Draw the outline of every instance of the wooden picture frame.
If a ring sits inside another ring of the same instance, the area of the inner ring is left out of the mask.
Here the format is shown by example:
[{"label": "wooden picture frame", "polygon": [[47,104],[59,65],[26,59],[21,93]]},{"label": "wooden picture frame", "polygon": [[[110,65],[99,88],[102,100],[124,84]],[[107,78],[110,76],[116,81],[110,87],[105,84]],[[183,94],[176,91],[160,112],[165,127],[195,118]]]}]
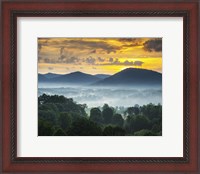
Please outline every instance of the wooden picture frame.
[{"label": "wooden picture frame", "polygon": [[[198,51],[199,47],[199,18],[198,14],[200,5],[199,1],[158,1],[154,0],[150,1],[102,1],[104,2],[96,1],[92,2],[86,1],[41,1],[2,1],[2,54],[1,59],[2,95],[1,99],[2,115],[1,121],[2,131],[1,135],[3,140],[1,144],[2,148],[2,172],[36,172],[40,173],[45,172],[131,172],[194,172],[200,172],[199,160],[200,160],[198,141],[200,140],[199,135],[199,115],[198,110],[199,104],[198,85],[199,81],[198,77],[199,55]],[[184,23],[184,46],[184,66],[184,95],[184,109],[183,113],[184,121],[184,153],[183,157],[104,157],[70,157],[66,158],[60,157],[17,157],[17,26],[17,17],[69,17],[89,17],[93,16],[98,17],[183,17]]]}]

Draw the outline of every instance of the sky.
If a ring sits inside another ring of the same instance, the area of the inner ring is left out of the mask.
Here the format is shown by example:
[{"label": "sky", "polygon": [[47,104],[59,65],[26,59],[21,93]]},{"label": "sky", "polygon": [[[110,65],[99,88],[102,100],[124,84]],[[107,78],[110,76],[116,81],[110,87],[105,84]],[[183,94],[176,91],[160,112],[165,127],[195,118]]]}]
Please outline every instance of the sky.
[{"label": "sky", "polygon": [[38,69],[39,73],[43,74],[48,73],[67,74],[73,72],[79,71],[90,74],[114,74],[118,72],[127,68],[138,68],[147,69],[155,71],[162,73],[162,38],[38,38]]}]

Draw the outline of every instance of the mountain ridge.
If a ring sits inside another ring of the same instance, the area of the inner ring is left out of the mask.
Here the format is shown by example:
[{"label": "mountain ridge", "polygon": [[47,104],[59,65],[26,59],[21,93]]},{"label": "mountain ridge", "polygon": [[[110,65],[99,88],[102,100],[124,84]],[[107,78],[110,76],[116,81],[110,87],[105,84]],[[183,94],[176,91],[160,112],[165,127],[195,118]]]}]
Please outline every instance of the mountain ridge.
[{"label": "mountain ridge", "polygon": [[104,79],[110,77],[112,75],[106,74],[96,74],[93,76],[99,77],[97,78]]},{"label": "mountain ridge", "polygon": [[[47,80],[44,81],[46,82],[51,83],[55,83],[72,84],[86,84],[93,83],[101,79],[99,78],[89,74],[83,73],[79,71],[75,71],[77,72],[73,72],[68,74],[60,75],[56,77],[52,78],[50,78]],[[40,81],[38,82],[42,82],[42,78],[40,77],[40,79],[38,78]],[[46,76],[44,75],[43,75],[44,77]],[[41,77],[41,74],[39,74],[40,75]]]},{"label": "mountain ridge", "polygon": [[44,76],[49,74],[54,76],[54,74],[52,73],[42,74],[38,74],[38,81],[42,83],[42,82],[51,83],[75,84],[83,84],[95,86],[129,86],[136,85],[141,86],[139,85],[161,86],[162,84],[162,74],[158,72],[151,70],[136,68],[128,68],[116,73],[113,75],[103,74],[99,74],[93,75],[85,73],[78,71],[67,74],[62,75],[56,74],[58,76],[50,78]]},{"label": "mountain ridge", "polygon": [[126,69],[121,71],[105,79],[99,81],[93,84],[95,86],[113,86],[111,85],[117,86],[136,85],[140,86],[141,85],[153,85],[157,86],[158,85],[160,86],[162,83],[162,74],[155,71],[145,69],[133,68],[128,68]]},{"label": "mountain ridge", "polygon": [[46,76],[45,77],[49,79],[57,77],[62,76],[62,74],[50,73],[50,72],[42,75]]}]

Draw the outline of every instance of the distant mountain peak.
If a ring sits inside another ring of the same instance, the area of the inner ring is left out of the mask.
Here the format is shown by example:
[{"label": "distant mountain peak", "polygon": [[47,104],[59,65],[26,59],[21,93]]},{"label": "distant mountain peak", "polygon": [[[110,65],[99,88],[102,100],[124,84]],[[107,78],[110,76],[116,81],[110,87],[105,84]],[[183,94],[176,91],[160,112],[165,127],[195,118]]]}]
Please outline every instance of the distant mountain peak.
[{"label": "distant mountain peak", "polygon": [[45,74],[42,75],[44,76],[48,79],[54,78],[62,75],[60,74],[58,74],[49,72]]},{"label": "distant mountain peak", "polygon": [[[53,83],[57,84],[55,83],[66,84],[89,84],[97,82],[97,81],[101,79],[92,75],[88,74],[78,71],[74,72],[72,72],[68,74],[63,75],[59,75],[59,76],[53,78],[49,78],[48,84],[49,83]],[[42,82],[42,77],[41,79],[40,77],[41,81],[39,82]]]},{"label": "distant mountain peak", "polygon": [[84,72],[76,71],[74,72],[68,73],[71,74],[82,73]]},{"label": "distant mountain peak", "polygon": [[133,68],[127,68],[107,78],[103,79],[99,81],[92,85],[103,86],[132,86],[136,85],[138,86],[142,85],[143,86],[148,85],[155,86],[159,85],[159,87],[162,83],[162,74],[155,71],[145,69]]},{"label": "distant mountain peak", "polygon": [[[80,71],[76,71],[75,72],[71,72],[71,73],[65,75],[74,74],[87,74]],[[88,73],[88,75],[89,75],[89,74]]]},{"label": "distant mountain peak", "polygon": [[146,86],[150,85],[151,86],[161,86],[162,84],[162,74],[158,72],[150,70],[138,68],[127,68],[113,75],[103,74],[99,74],[93,75],[84,73],[80,71],[71,72],[71,73],[63,75],[51,73],[43,74],[38,74],[38,78],[39,82],[57,83],[68,84],[91,84],[95,86],[142,86],[140,85]]},{"label": "distant mountain peak", "polygon": [[147,69],[139,68],[127,68],[117,73],[129,71],[149,71],[159,73],[159,72]]},{"label": "distant mountain peak", "polygon": [[50,75],[55,74],[57,73],[53,73],[49,72],[43,75]]}]

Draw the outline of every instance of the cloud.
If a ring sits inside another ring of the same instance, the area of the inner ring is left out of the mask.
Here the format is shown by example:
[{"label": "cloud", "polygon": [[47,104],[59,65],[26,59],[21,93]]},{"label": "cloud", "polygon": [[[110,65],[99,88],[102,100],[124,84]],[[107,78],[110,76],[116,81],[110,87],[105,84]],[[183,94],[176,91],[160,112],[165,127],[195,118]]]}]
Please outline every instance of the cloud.
[{"label": "cloud", "polygon": [[56,60],[45,57],[39,57],[38,62],[41,63],[45,63],[52,64],[56,62],[54,61]]},{"label": "cloud", "polygon": [[122,63],[127,66],[135,64],[132,62],[134,61],[129,61],[127,60]]},{"label": "cloud", "polygon": [[46,63],[51,64],[55,63],[55,59],[50,58],[46,56],[47,57],[39,56],[38,57],[38,63]]},{"label": "cloud", "polygon": [[91,57],[89,57],[85,59],[85,61],[86,63],[94,65],[96,61],[95,58]]},{"label": "cloud", "polygon": [[124,44],[121,45],[121,49],[123,52],[123,48],[127,48],[139,46],[142,46],[144,41],[140,38],[120,38],[117,40]]},{"label": "cloud", "polygon": [[80,58],[73,53],[74,52],[67,51],[66,52],[65,47],[61,47],[60,50],[60,57],[59,57],[57,62],[59,63],[72,64],[78,64],[80,62]]},{"label": "cloud", "polygon": [[135,40],[135,38],[118,38],[118,41],[123,42],[131,42]]},{"label": "cloud", "polygon": [[105,52],[108,54],[109,54],[113,52],[115,53],[120,47],[117,46],[109,43],[103,40],[98,40],[76,39],[65,39],[59,40],[58,38],[53,39],[49,39],[48,42],[45,43],[43,38],[40,38],[40,43],[44,44],[47,46],[56,48],[60,48],[60,54],[63,54],[63,52],[65,48],[72,49],[87,50],[89,54],[96,53],[98,48],[98,51]]},{"label": "cloud", "polygon": [[120,59],[116,58],[115,61],[112,57],[112,61],[110,61],[110,62],[103,65],[115,65],[130,66],[143,66],[141,65],[145,62],[139,61],[132,61],[126,60],[122,62],[118,60]]},{"label": "cloud", "polygon": [[144,50],[148,51],[149,52],[155,51],[156,52],[161,52],[162,50],[162,39],[154,39],[146,41],[143,45],[144,45]]},{"label": "cloud", "polygon": [[115,60],[112,64],[116,65],[120,64],[120,62],[118,58],[116,59]]},{"label": "cloud", "polygon": [[42,57],[38,55],[38,61],[39,63],[43,63],[43,58]]},{"label": "cloud", "polygon": [[78,40],[79,39],[75,40],[65,40],[64,43],[69,45],[70,46],[74,48],[85,49],[95,49],[96,52],[96,49],[101,49],[103,51],[107,52],[107,54],[111,54],[109,53],[114,52],[114,53],[120,48],[117,46],[115,46],[108,43],[104,41],[96,41],[80,40],[82,39]]},{"label": "cloud", "polygon": [[118,58],[115,59],[115,61],[112,57],[112,63],[111,61],[108,63],[104,65],[118,65],[129,66],[133,66],[134,64],[134,62],[132,61],[125,60],[124,62],[120,62]]},{"label": "cloud", "polygon": [[140,61],[135,61],[133,64],[133,65],[138,66],[142,66],[144,62]]},{"label": "cloud", "polygon": [[38,42],[38,53],[40,53],[43,46],[49,45],[48,44],[48,40],[44,40],[41,44],[41,42]]},{"label": "cloud", "polygon": [[50,59],[49,58],[45,58],[44,61],[46,63],[52,63]]},{"label": "cloud", "polygon": [[60,50],[60,55],[63,55],[65,47],[61,47]]},{"label": "cloud", "polygon": [[93,50],[89,53],[92,54],[96,53],[96,50]]},{"label": "cloud", "polygon": [[81,64],[79,63],[80,59],[80,58],[74,56],[68,57],[64,55],[61,55],[58,59],[57,63],[73,64]]},{"label": "cloud", "polygon": [[113,58],[109,58],[109,62],[113,62],[115,60]]},{"label": "cloud", "polygon": [[129,42],[133,43],[137,42],[141,42],[142,38],[118,38],[117,40],[121,42]]},{"label": "cloud", "polygon": [[65,59],[65,63],[71,64],[75,64],[79,62],[81,60],[77,57],[73,57],[75,56],[71,57]]},{"label": "cloud", "polygon": [[116,60],[112,63],[110,64],[115,65],[120,65],[129,66],[133,65],[133,61],[131,61],[125,60],[124,62],[120,62],[118,59],[114,59]]},{"label": "cloud", "polygon": [[[140,58],[161,57],[162,52],[162,39],[156,38],[95,38],[40,38],[38,41],[38,63],[59,64],[70,64],[76,66],[90,65],[92,66],[97,65],[95,66],[102,65],[113,65],[136,66],[142,66],[144,62],[138,62],[134,60],[140,60]],[[116,53],[116,58],[114,54],[111,53]],[[131,47],[137,47],[132,49]]]},{"label": "cloud", "polygon": [[38,43],[38,54],[39,54],[42,48],[42,44]]},{"label": "cloud", "polygon": [[100,57],[98,57],[98,61],[100,62],[104,62],[106,60]]},{"label": "cloud", "polygon": [[48,67],[49,70],[53,70],[55,68],[51,67]]},{"label": "cloud", "polygon": [[133,47],[140,46],[141,44],[137,42],[134,43],[122,45],[122,48],[126,48]]},{"label": "cloud", "polygon": [[67,56],[61,55],[60,56],[58,59],[58,62],[61,63],[63,63],[66,57]]}]

